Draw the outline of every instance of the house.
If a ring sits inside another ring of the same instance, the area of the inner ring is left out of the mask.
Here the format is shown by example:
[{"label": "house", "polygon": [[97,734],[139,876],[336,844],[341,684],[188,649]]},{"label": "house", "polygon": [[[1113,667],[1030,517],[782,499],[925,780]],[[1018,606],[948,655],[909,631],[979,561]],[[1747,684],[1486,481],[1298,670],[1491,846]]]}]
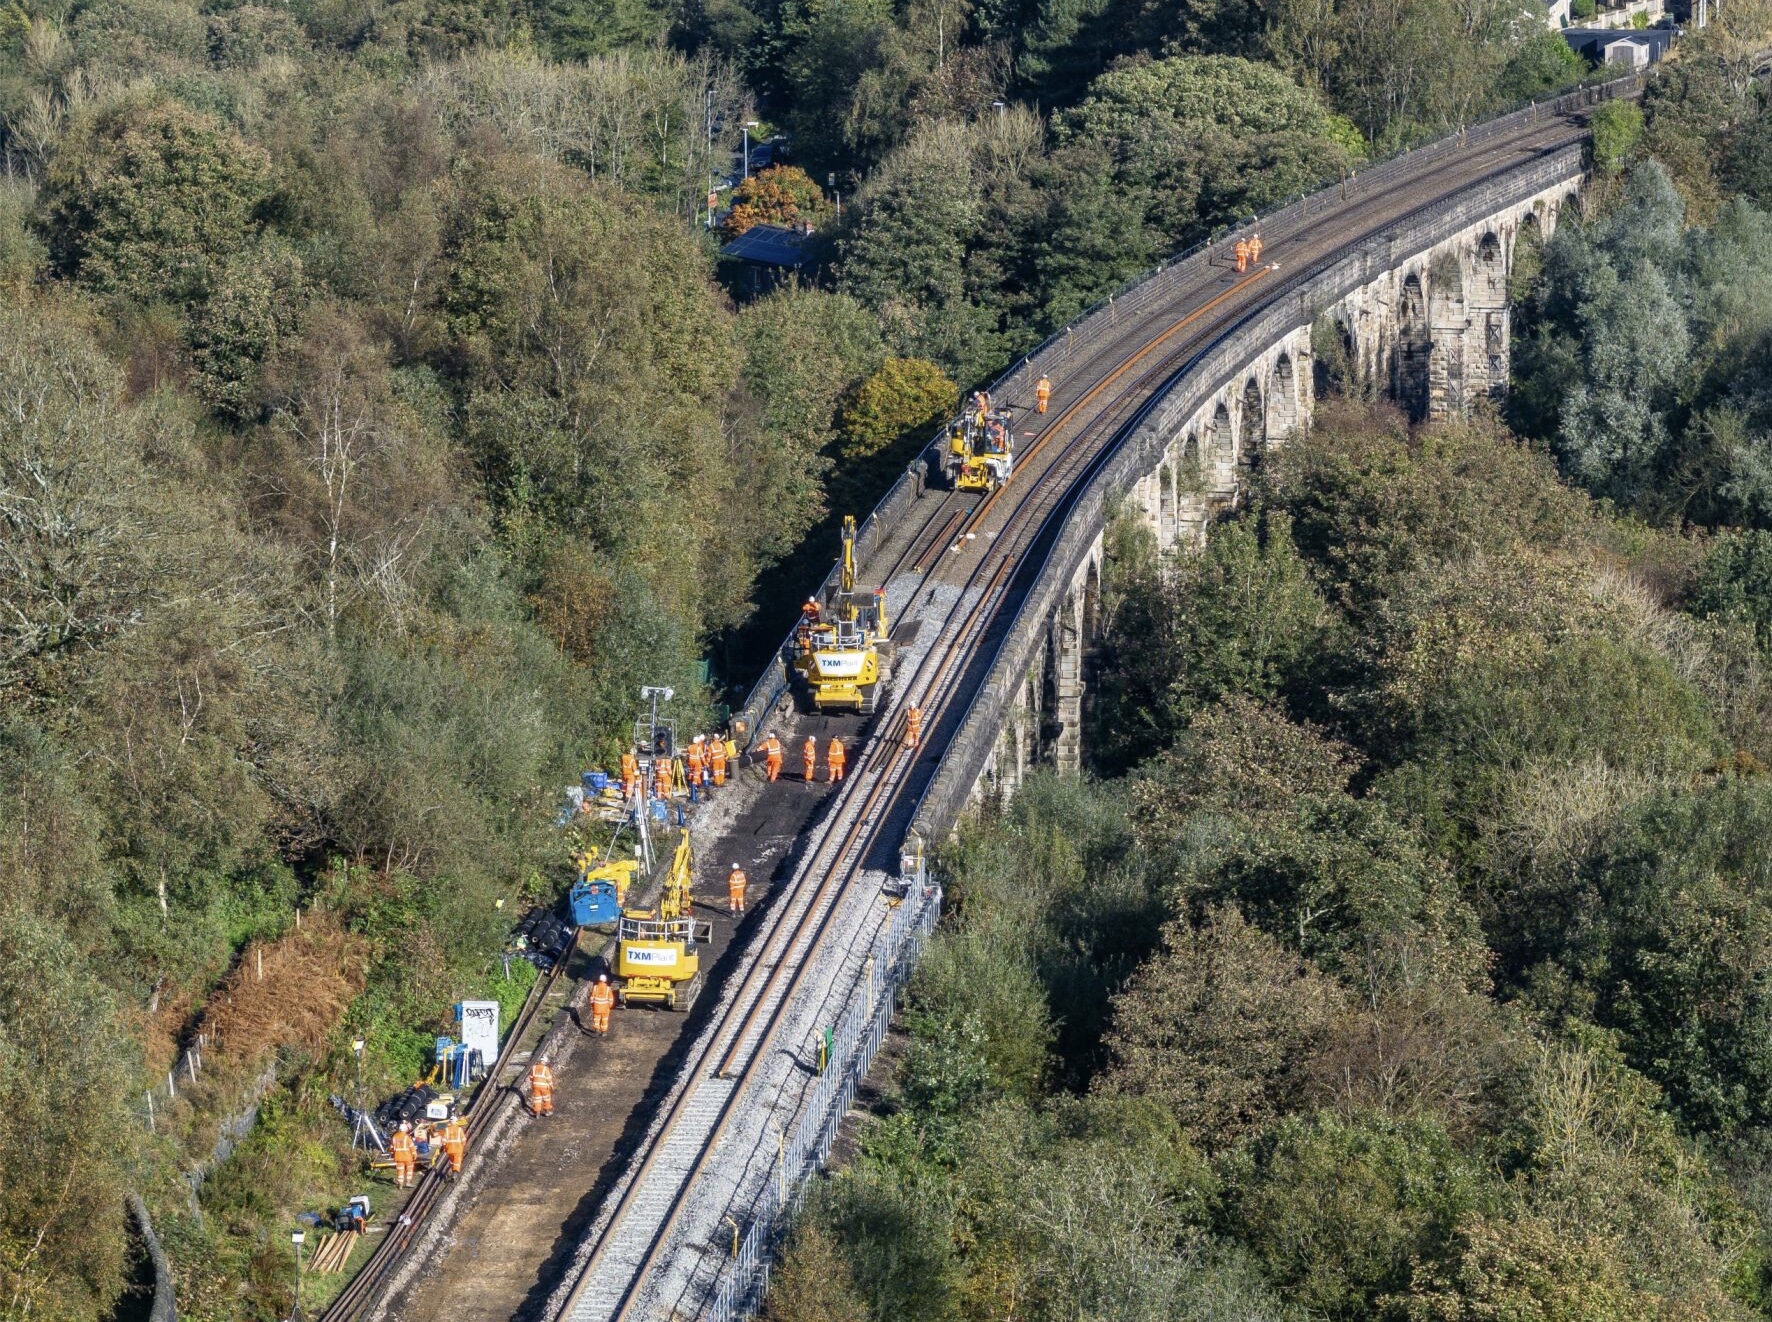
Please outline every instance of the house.
[{"label": "house", "polygon": [[1550,29],[1554,31],[1569,27],[1572,21],[1571,7],[1573,0],[1533,0],[1533,4],[1538,6],[1536,10],[1528,9],[1530,13],[1541,14]]},{"label": "house", "polygon": [[1677,33],[1675,29],[1620,30],[1605,28],[1565,28],[1562,33],[1570,47],[1596,65],[1618,66],[1628,69],[1642,69],[1658,62],[1665,57]]},{"label": "house", "polygon": [[720,249],[721,258],[735,262],[745,269],[745,283],[752,294],[764,292],[785,276],[797,272],[813,258],[811,241],[815,232],[809,222],[794,226],[756,224]]}]

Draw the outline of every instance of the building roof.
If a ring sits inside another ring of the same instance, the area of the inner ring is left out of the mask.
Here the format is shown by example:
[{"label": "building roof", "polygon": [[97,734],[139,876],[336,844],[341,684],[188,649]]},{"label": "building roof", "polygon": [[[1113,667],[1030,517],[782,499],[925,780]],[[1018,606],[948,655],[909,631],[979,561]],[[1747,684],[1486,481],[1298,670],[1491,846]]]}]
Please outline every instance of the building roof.
[{"label": "building roof", "polygon": [[1572,27],[1563,29],[1562,34],[1570,46],[1578,52],[1585,54],[1595,51],[1602,53],[1611,46],[1621,42],[1643,47],[1648,50],[1651,60],[1657,61],[1663,56],[1677,34],[1673,29],[1665,28],[1636,29],[1632,28],[1612,29]]},{"label": "building roof", "polygon": [[722,256],[777,267],[797,267],[807,261],[809,256],[804,246],[809,236],[800,229],[759,223],[720,249]]}]

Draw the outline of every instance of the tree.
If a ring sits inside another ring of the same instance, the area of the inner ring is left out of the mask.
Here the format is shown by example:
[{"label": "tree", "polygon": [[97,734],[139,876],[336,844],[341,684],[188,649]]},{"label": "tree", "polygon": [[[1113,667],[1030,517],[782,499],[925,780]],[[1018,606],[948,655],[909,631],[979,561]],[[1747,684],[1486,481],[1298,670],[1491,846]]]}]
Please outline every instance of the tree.
[{"label": "tree", "polygon": [[817,184],[801,168],[790,166],[776,166],[753,174],[736,186],[726,219],[722,223],[722,231],[728,239],[735,238],[759,223],[793,227],[802,223],[821,224],[832,211]]},{"label": "tree", "polygon": [[1087,98],[1055,120],[1054,135],[1060,145],[1072,142],[1113,162],[1114,188],[1143,201],[1147,224],[1157,244],[1171,250],[1225,222],[1250,215],[1287,196],[1311,188],[1362,154],[1358,134],[1276,68],[1227,56],[1178,56],[1129,64],[1104,74],[1091,83]]},{"label": "tree", "polygon": [[979,226],[981,197],[973,176],[971,142],[962,126],[943,124],[926,128],[883,162],[854,200],[860,215],[839,247],[839,285],[873,310],[881,319],[888,342],[901,355],[931,358],[956,379],[972,380],[982,375],[993,354],[994,317],[968,299],[965,276],[968,239]]},{"label": "tree", "polygon": [[770,1290],[765,1305],[765,1317],[771,1322],[867,1322],[870,1315],[864,1301],[857,1294],[852,1274],[831,1237],[818,1221],[807,1217],[797,1227],[779,1266],[771,1274]]},{"label": "tree", "polygon": [[1107,659],[1102,668],[1102,736],[1092,751],[1100,766],[1126,766],[1170,743],[1193,714],[1229,694],[1274,701],[1303,691],[1312,670],[1331,663],[1333,616],[1292,543],[1289,520],[1278,511],[1216,527],[1203,554],[1183,556],[1129,583],[1114,608],[1107,630]]},{"label": "tree", "polygon": [[252,239],[258,228],[256,212],[269,190],[267,153],[226,130],[213,118],[169,101],[145,106],[128,101],[100,111],[79,128],[57,157],[44,185],[43,221],[57,273],[76,278],[87,287],[146,301],[192,302],[209,295],[219,266]]},{"label": "tree", "polygon": [[913,358],[890,358],[861,384],[843,407],[838,424],[842,439],[839,456],[846,464],[870,459],[909,434],[925,432],[947,417],[958,404],[958,388],[935,363]]},{"label": "tree", "polygon": [[[766,511],[720,414],[739,367],[729,318],[707,281],[705,258],[682,227],[560,167],[510,164],[475,179],[454,218],[446,254],[452,270],[442,305],[467,388],[466,433],[498,504],[510,515],[570,530],[645,567],[663,608],[690,630],[740,618]],[[682,549],[667,554],[667,538]]]},{"label": "tree", "polygon": [[825,479],[833,463],[824,451],[838,443],[837,414],[842,402],[882,365],[885,356],[876,321],[850,296],[792,284],[740,309],[736,334],[743,353],[742,381],[759,411],[757,434],[746,463],[756,474],[756,489],[774,494],[765,555],[774,560],[794,547],[825,511]]},{"label": "tree", "polygon": [[426,563],[440,513],[450,502],[448,468],[453,458],[394,397],[383,356],[350,313],[332,306],[319,311],[301,342],[286,352],[277,365],[279,398],[265,447],[266,476],[286,529],[315,571],[327,640],[336,643],[342,621],[359,602],[398,628],[416,603],[415,579]]},{"label": "tree", "polygon": [[[56,1322],[85,1322],[104,1315],[119,1292],[126,1244],[124,1197],[140,1124],[127,1105],[134,1051],[110,993],[93,977],[84,960],[54,926],[18,909],[0,909],[0,1102],[8,1119],[0,1138],[0,1296],[7,1314]],[[70,1041],[70,1025],[80,1026]]]},{"label": "tree", "polygon": [[1209,909],[1200,921],[1166,924],[1162,947],[1114,1000],[1113,1025],[1108,1038],[1112,1064],[1102,1085],[1116,1091],[1153,1098],[1174,1116],[1193,1140],[1209,1150],[1230,1146],[1296,1105],[1303,1082],[1302,1067],[1333,1013],[1339,992],[1296,955],[1246,921],[1234,904]]},{"label": "tree", "polygon": [[1631,101],[1609,101],[1597,107],[1591,120],[1593,160],[1596,168],[1606,175],[1615,175],[1621,171],[1637,148],[1643,136],[1644,118],[1640,107]]},{"label": "tree", "polygon": [[1353,1318],[1374,1316],[1382,1299],[1408,1288],[1416,1264],[1444,1257],[1459,1219],[1489,1199],[1484,1179],[1432,1120],[1397,1123],[1365,1113],[1343,1118],[1321,1112],[1288,1117],[1237,1156],[1226,1203],[1245,1241],[1265,1266],[1283,1296],[1321,1317]]},{"label": "tree", "polygon": [[141,442],[132,413],[123,406],[117,373],[85,336],[27,310],[12,309],[0,315],[0,393],[7,405],[0,415],[0,559],[6,567],[7,605],[0,617],[0,679],[17,681],[21,664],[89,648],[139,625],[156,591],[145,550],[164,528],[161,494],[151,474],[141,474]]}]

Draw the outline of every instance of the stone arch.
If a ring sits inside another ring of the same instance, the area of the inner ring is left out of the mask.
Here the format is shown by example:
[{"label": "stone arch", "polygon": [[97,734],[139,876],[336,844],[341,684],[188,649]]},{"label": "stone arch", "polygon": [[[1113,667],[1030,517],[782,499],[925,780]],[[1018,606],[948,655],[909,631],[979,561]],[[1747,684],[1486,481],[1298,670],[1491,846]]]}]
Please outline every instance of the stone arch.
[{"label": "stone arch", "polygon": [[1230,413],[1224,400],[1220,398],[1214,403],[1211,416],[1201,437],[1203,463],[1206,467],[1206,485],[1209,494],[1221,497],[1231,495],[1234,489],[1237,455],[1234,429]]},{"label": "stone arch", "polygon": [[1259,463],[1259,454],[1268,442],[1267,416],[1261,385],[1253,374],[1246,381],[1242,392],[1241,409],[1241,434],[1240,465],[1247,468]]},{"label": "stone arch", "polygon": [[1274,440],[1283,439],[1297,427],[1299,403],[1293,363],[1289,354],[1282,352],[1276,360],[1268,393],[1269,407],[1268,434]]},{"label": "stone arch", "polygon": [[1177,503],[1176,479],[1173,464],[1166,455],[1164,460],[1159,466],[1159,509],[1158,530],[1159,547],[1166,547],[1174,541],[1176,533]]},{"label": "stone arch", "polygon": [[1571,214],[1578,222],[1582,217],[1582,206],[1580,197],[1578,193],[1572,191],[1565,195],[1558,212],[1559,221],[1565,213]]},{"label": "stone arch", "polygon": [[1419,420],[1426,416],[1428,405],[1428,366],[1432,346],[1426,289],[1418,273],[1412,272],[1402,282],[1396,307],[1396,343],[1391,362],[1392,393],[1412,419]]},{"label": "stone arch", "polygon": [[1039,723],[1037,729],[1036,754],[1042,761],[1046,760],[1046,753],[1054,744],[1061,724],[1060,705],[1061,650],[1060,634],[1063,624],[1060,620],[1047,630],[1036,700]]},{"label": "stone arch", "polygon": [[1489,231],[1482,236],[1477,245],[1474,264],[1475,272],[1476,295],[1485,305],[1494,306],[1505,302],[1507,270],[1503,246],[1496,232]]}]

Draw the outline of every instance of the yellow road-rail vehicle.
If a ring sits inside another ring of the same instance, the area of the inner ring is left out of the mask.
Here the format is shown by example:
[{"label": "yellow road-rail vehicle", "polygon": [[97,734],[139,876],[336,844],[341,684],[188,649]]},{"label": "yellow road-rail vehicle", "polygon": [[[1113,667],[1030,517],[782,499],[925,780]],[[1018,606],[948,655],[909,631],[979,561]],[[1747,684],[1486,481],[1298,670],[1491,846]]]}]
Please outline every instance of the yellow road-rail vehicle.
[{"label": "yellow road-rail vehicle", "polygon": [[796,631],[791,660],[792,669],[810,707],[816,711],[851,710],[872,714],[890,678],[892,645],[883,589],[868,593],[857,592],[854,547],[857,533],[855,516],[844,517],[838,590],[827,607],[810,601]]},{"label": "yellow road-rail vehicle", "polygon": [[684,829],[655,909],[624,909],[618,922],[614,985],[622,1005],[657,1004],[674,1011],[687,1011],[703,986],[697,947],[712,941],[712,924],[692,918],[693,859],[688,830]]}]

